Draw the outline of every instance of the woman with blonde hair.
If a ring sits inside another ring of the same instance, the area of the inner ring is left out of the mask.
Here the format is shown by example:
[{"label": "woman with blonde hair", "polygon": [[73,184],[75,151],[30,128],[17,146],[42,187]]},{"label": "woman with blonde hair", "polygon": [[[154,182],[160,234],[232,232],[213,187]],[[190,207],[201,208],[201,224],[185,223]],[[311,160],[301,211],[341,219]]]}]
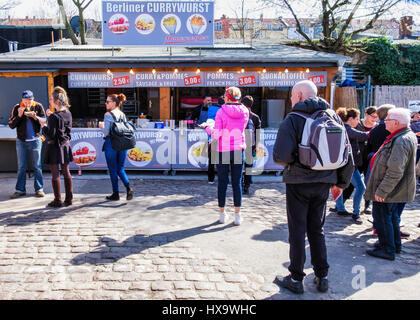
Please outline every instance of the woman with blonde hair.
[{"label": "woman with blonde hair", "polygon": [[225,102],[217,113],[215,120],[214,128],[207,126],[206,131],[213,139],[218,141],[217,149],[219,157],[217,166],[218,176],[218,202],[220,214],[219,222],[224,224],[228,217],[225,211],[226,194],[229,177],[228,178],[230,168],[235,211],[235,225],[240,225],[242,220],[240,214],[240,210],[242,199],[242,177],[244,165],[244,150],[246,149],[245,136],[245,129],[248,123],[249,117],[249,112],[247,108],[240,103],[241,95],[240,89],[236,87],[231,87],[226,89],[224,97]]},{"label": "woman with blonde hair", "polygon": [[44,121],[42,130],[47,142],[47,147],[45,163],[49,164],[52,176],[52,185],[54,193],[54,200],[48,204],[48,206],[57,208],[62,206],[61,193],[60,166],[64,177],[65,195],[64,205],[68,206],[72,205],[73,195],[73,189],[72,178],[69,169],[69,164],[73,159],[70,143],[71,137],[72,115],[69,109],[70,107],[66,91],[61,87],[56,86],[53,90],[50,99],[50,105],[55,111],[47,110],[48,119],[46,124]]},{"label": "woman with blonde hair", "polygon": [[120,199],[119,192],[118,178],[119,176],[126,188],[127,192],[126,200],[131,200],[133,197],[133,190],[130,185],[130,182],[124,169],[125,162],[128,150],[118,151],[114,150],[112,147],[110,135],[112,126],[113,123],[122,120],[126,121],[126,116],[121,110],[121,104],[127,100],[124,94],[112,94],[107,97],[106,104],[106,111],[104,118],[104,122],[99,122],[99,127],[103,130],[105,142],[103,147],[110,177],[113,191],[112,195],[106,197],[107,200],[116,201]]}]

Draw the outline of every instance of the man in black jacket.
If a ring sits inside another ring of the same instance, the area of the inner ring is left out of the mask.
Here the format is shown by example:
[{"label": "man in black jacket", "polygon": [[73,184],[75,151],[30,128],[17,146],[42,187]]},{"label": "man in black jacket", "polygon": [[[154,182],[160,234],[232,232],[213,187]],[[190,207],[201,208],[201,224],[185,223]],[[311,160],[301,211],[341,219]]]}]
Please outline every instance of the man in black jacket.
[{"label": "man in black jacket", "polygon": [[46,118],[43,106],[39,103],[34,101],[34,97],[31,91],[27,90],[22,93],[22,101],[13,108],[8,124],[11,129],[16,129],[17,133],[16,146],[18,165],[18,175],[15,193],[10,197],[13,199],[26,195],[26,174],[27,164],[26,162],[28,155],[31,162],[31,166],[34,171],[34,188],[37,197],[44,197],[41,158],[42,141],[41,140],[41,125],[38,118]]},{"label": "man in black jacket", "polygon": [[[275,282],[295,293],[303,293],[304,264],[306,259],[305,250],[305,236],[307,232],[311,254],[311,261],[313,265],[317,287],[320,292],[328,291],[328,282],[327,277],[328,271],[327,254],[323,226],[325,220],[326,204],[331,187],[334,192],[340,192],[350,184],[354,168],[353,159],[350,152],[349,158],[346,165],[336,170],[314,170],[301,164],[298,155],[298,146],[301,141],[305,122],[305,118],[292,114],[287,116],[280,125],[273,151],[274,161],[284,166],[283,179],[286,185],[286,201],[289,233],[290,253],[290,262],[289,270],[291,274],[282,279],[278,275]],[[293,107],[293,111],[310,114],[320,110],[325,110],[330,108],[326,101],[317,97],[317,87],[310,81],[305,80],[298,83],[292,88],[291,100]],[[337,115],[335,121],[342,123]]]}]

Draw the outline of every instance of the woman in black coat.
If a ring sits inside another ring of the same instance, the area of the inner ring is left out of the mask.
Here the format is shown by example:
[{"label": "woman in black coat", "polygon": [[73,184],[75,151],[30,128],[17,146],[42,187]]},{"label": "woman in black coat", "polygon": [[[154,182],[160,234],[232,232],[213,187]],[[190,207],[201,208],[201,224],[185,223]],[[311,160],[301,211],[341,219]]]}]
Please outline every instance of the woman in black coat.
[{"label": "woman in black coat", "polygon": [[[351,181],[351,184],[355,187],[355,191],[353,201],[353,211],[352,218],[355,223],[360,224],[363,222],[360,218],[360,205],[366,188],[358,168],[362,166],[363,162],[362,156],[359,145],[360,143],[368,140],[369,135],[365,132],[359,131],[355,129],[359,122],[360,111],[354,108],[339,108],[336,112],[343,121],[351,144],[355,168]],[[343,200],[343,196],[342,194],[336,202],[338,212],[337,213],[342,215],[346,214]]]},{"label": "woman in black coat", "polygon": [[50,207],[61,207],[63,204],[61,200],[61,192],[60,165],[64,178],[65,192],[66,194],[64,204],[66,206],[72,205],[73,195],[73,189],[72,178],[69,169],[69,165],[73,158],[70,143],[71,135],[70,135],[72,123],[72,115],[68,108],[70,107],[66,91],[60,87],[55,87],[50,98],[50,104],[56,111],[47,110],[48,120],[48,125],[44,121],[42,131],[47,140],[47,149],[45,159],[45,163],[50,165],[52,177],[52,185],[54,193],[54,200],[47,205]]}]

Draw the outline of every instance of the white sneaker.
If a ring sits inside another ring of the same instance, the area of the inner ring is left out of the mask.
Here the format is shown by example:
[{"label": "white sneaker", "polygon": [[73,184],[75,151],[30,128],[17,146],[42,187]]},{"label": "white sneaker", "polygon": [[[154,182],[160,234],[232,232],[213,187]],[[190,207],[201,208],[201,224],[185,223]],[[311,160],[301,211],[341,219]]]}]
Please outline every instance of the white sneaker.
[{"label": "white sneaker", "polygon": [[235,213],[235,220],[234,224],[238,226],[241,225],[241,224],[243,220],[240,214]]},{"label": "white sneaker", "polygon": [[227,221],[229,216],[227,215],[229,214],[219,212],[220,217],[219,222],[219,223],[223,224]]},{"label": "white sneaker", "polygon": [[208,184],[213,185],[214,183],[214,181],[208,181]]}]

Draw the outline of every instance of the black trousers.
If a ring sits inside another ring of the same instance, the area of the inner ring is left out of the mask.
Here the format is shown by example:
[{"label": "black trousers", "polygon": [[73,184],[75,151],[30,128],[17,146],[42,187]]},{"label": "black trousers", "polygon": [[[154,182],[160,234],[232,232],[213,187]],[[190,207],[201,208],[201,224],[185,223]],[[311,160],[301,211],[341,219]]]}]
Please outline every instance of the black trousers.
[{"label": "black trousers", "polygon": [[212,156],[211,144],[209,142],[208,147],[208,181],[210,182],[214,182],[215,178],[215,165],[216,161],[213,159],[218,156],[216,152],[215,155]]},{"label": "black trousers", "polygon": [[320,183],[309,183],[307,184],[286,184],[286,196],[290,252],[289,250],[290,262],[289,270],[294,280],[302,281],[305,275],[304,271],[304,265],[306,260],[305,247],[305,233],[307,235],[310,246],[311,260],[316,277],[325,277],[328,273],[327,253],[323,228],[325,220],[326,203],[329,196],[330,184]]}]

